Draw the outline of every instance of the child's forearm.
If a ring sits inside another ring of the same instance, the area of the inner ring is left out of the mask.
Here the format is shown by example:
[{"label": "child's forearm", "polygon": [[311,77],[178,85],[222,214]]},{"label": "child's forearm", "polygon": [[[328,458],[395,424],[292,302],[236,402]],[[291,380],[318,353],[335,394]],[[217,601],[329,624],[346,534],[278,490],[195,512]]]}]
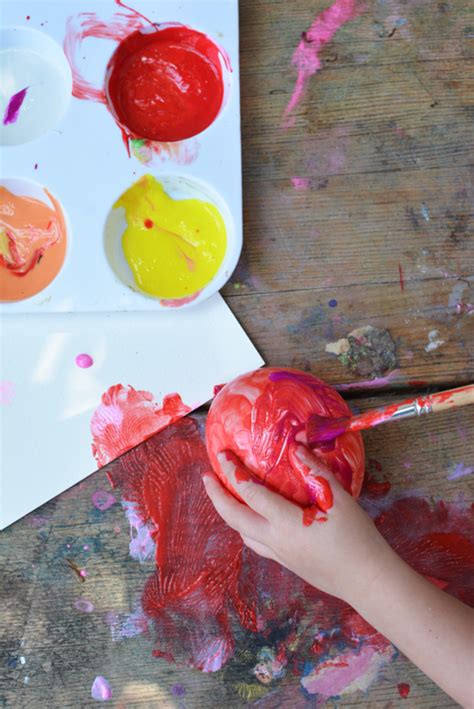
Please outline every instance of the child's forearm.
[{"label": "child's forearm", "polygon": [[361,615],[452,697],[464,707],[474,707],[474,611],[433,585],[414,571],[391,550],[385,553],[374,581],[359,597],[354,598],[352,604]]}]

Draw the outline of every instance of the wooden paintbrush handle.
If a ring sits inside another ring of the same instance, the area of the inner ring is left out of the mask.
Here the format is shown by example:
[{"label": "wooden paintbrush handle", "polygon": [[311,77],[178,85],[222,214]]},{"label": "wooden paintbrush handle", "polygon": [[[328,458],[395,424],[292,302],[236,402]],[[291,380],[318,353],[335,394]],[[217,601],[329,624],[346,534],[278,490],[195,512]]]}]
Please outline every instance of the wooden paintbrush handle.
[{"label": "wooden paintbrush handle", "polygon": [[420,397],[419,402],[426,406],[430,406],[433,413],[437,413],[448,410],[453,408],[457,408],[474,403],[474,383],[463,387],[431,395],[427,397]]}]

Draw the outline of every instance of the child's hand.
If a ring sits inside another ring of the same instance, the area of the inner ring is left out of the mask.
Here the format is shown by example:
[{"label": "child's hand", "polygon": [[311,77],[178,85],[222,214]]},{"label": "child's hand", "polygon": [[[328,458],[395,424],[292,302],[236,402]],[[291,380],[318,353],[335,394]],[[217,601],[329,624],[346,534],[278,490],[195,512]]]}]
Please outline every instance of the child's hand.
[{"label": "child's hand", "polygon": [[[474,661],[474,619],[472,610],[431,584],[405,564],[388,545],[360,506],[340,485],[328,469],[304,447],[295,447],[290,458],[298,479],[306,482],[308,491],[324,512],[310,513],[264,487],[260,481],[255,482],[252,476],[229,451],[218,456],[222,471],[246,504],[239,502],[210,474],[204,480],[207,491],[221,517],[242,536],[243,541],[258,554],[274,559],[316,587],[349,603],[372,625],[390,640],[461,705],[474,708],[473,698],[472,669]],[[314,516],[314,522],[308,526],[304,525]]]},{"label": "child's hand", "polygon": [[[222,486],[215,476],[204,476],[206,489],[220,516],[241,535],[245,544],[260,555],[274,559],[315,587],[355,605],[367,586],[383,568],[385,557],[393,557],[393,552],[378,532],[368,516],[357,503],[341,486],[328,468],[303,446],[297,446],[291,457],[297,478],[306,481],[324,513],[315,508],[303,511],[300,507],[266,488],[249,473],[232,453],[221,453],[218,458],[223,473],[247,505],[240,503]],[[332,507],[330,496],[326,481],[332,491]]]}]

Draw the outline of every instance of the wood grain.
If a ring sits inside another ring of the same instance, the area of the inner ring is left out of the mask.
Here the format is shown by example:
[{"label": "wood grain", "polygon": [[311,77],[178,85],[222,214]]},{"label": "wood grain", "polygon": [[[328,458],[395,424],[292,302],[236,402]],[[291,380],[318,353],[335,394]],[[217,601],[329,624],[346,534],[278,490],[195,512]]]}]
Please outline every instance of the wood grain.
[{"label": "wood grain", "polygon": [[[335,384],[359,381],[359,390],[350,390],[351,403],[362,410],[397,400],[406,391],[461,385],[474,379],[474,275],[473,182],[474,112],[473,59],[474,11],[468,0],[400,2],[368,0],[366,13],[341,29],[321,54],[323,68],[309,83],[290,130],[281,129],[282,116],[294,87],[295,73],[290,60],[301,35],[330,0],[241,0],[241,58],[245,207],[245,248],[241,264],[224,292],[229,304],[270,365],[293,365],[313,372]],[[91,493],[108,485],[101,471],[3,532],[0,538],[0,609],[0,707],[94,707],[89,691],[95,676],[104,674],[113,686],[115,707],[245,707],[235,687],[250,680],[235,668],[210,676],[174,667],[151,656],[151,638],[141,636],[113,642],[113,618],[132,611],[151,569],[130,560],[128,525],[119,504],[102,513],[91,504]],[[378,478],[389,480],[395,493],[469,502],[474,498],[472,476],[449,481],[448,474],[458,462],[474,466],[473,408],[366,432],[369,471],[376,460]],[[327,707],[455,707],[454,703],[402,656],[386,667],[367,694],[355,692]],[[388,329],[397,346],[397,368],[380,392],[364,392],[366,385],[325,348],[358,327],[370,326]],[[286,695],[284,685],[272,696],[272,707],[307,707],[308,700]],[[90,614],[77,611],[75,602],[87,598],[95,608]],[[411,684],[410,698],[401,701],[397,689],[399,681]],[[88,572],[83,582],[70,567],[68,559]],[[186,690],[184,699],[176,699],[171,688],[178,683]],[[295,189],[292,178],[306,178],[306,190]],[[248,637],[239,638],[239,651],[245,651]],[[444,343],[426,351],[433,338]]]}]

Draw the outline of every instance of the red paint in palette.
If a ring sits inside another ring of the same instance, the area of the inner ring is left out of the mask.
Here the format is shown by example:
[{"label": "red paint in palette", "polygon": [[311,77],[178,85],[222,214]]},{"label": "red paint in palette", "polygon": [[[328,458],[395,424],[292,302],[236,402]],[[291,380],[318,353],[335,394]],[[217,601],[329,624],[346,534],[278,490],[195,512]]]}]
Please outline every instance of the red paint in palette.
[{"label": "red paint in palette", "polygon": [[217,117],[223,105],[225,94],[224,66],[231,72],[230,63],[223,50],[206,35],[186,26],[174,24],[161,26],[134,32],[121,42],[111,59],[107,68],[106,91],[108,105],[117,121],[129,136],[163,142],[174,142],[184,140],[197,135],[209,127]]}]

